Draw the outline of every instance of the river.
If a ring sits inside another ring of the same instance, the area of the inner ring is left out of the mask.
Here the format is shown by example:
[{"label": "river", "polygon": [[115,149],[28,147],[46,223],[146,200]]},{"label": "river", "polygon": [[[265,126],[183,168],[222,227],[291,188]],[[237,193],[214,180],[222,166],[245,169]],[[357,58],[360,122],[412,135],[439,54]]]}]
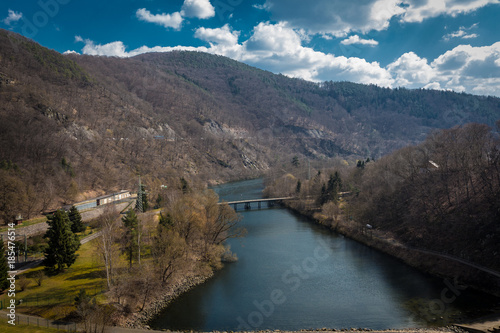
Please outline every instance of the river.
[{"label": "river", "polygon": [[[448,316],[480,307],[490,306],[491,299],[483,294],[473,292],[454,285],[453,281],[447,281],[428,276],[391,257],[330,231],[282,208],[270,208],[261,210],[239,211],[243,217],[241,225],[248,230],[245,238],[229,240],[232,251],[238,255],[238,262],[229,263],[210,280],[188,292],[177,299],[149,324],[153,329],[213,331],[277,329],[290,330],[329,328],[360,328],[383,329],[429,326],[429,320],[444,325]],[[260,198],[263,187],[262,179],[227,184],[213,188],[225,201]]]}]

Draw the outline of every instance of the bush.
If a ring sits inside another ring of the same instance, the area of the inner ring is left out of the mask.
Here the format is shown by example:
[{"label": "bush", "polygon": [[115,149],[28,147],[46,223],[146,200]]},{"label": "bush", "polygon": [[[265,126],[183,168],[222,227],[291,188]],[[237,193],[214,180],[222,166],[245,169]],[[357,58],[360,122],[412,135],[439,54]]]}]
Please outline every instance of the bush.
[{"label": "bush", "polygon": [[25,275],[21,275],[18,280],[17,283],[17,285],[21,291],[24,291],[29,285],[30,284],[30,280],[27,279]]}]

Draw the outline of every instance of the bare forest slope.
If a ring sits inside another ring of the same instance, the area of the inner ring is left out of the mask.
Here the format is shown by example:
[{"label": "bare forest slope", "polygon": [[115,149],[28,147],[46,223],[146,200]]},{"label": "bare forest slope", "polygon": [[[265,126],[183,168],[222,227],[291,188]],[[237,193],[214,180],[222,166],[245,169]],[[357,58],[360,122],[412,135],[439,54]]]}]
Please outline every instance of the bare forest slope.
[{"label": "bare forest slope", "polygon": [[55,206],[94,195],[124,188],[133,189],[138,173],[142,175],[153,198],[160,190],[160,185],[180,186],[179,178],[203,180],[225,180],[260,175],[272,167],[288,163],[293,155],[324,160],[337,156],[352,160],[362,157],[378,158],[405,145],[421,142],[431,130],[472,122],[481,122],[492,126],[500,116],[500,99],[496,98],[427,90],[390,89],[344,82],[313,83],[266,72],[220,56],[193,52],[179,52],[147,54],[128,59],[59,54],[11,32],[0,29],[0,187],[3,196],[0,200],[0,219],[8,220],[21,211],[26,217]]}]

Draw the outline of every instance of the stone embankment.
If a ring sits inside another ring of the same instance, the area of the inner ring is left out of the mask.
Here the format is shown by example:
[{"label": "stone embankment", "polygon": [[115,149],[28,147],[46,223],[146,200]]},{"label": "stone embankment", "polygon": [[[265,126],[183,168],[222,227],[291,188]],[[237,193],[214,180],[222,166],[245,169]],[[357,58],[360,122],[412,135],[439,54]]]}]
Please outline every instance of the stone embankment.
[{"label": "stone embankment", "polygon": [[141,312],[132,314],[131,316],[123,320],[124,321],[119,326],[129,328],[136,328],[149,329],[148,322],[150,321],[170,304],[174,300],[182,294],[203,283],[208,279],[212,277],[213,273],[203,275],[185,276],[175,283],[166,287],[163,291],[158,292],[159,296],[149,302]]}]

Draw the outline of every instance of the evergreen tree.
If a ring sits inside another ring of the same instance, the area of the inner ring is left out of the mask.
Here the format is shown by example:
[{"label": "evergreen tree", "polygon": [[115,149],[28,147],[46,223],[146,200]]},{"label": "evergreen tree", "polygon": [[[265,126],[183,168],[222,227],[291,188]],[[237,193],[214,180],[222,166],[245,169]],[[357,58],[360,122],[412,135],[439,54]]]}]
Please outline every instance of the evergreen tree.
[{"label": "evergreen tree", "polygon": [[85,227],[82,221],[82,219],[81,215],[78,210],[75,206],[72,206],[68,214],[70,222],[71,222],[71,229],[73,233],[81,232],[85,230]]},{"label": "evergreen tree", "polygon": [[123,251],[126,255],[129,262],[129,266],[132,267],[132,261],[135,255],[138,250],[138,241],[137,243],[138,235],[138,218],[134,210],[130,209],[124,217],[122,217],[122,221],[126,229],[125,234],[123,240],[123,248],[122,246]]},{"label": "evergreen tree", "polygon": [[181,177],[180,179],[181,185],[181,189],[184,195],[185,194],[190,191],[189,186],[189,185],[187,181],[184,177]]},{"label": "evergreen tree", "polygon": [[80,242],[76,236],[71,230],[71,223],[66,212],[58,210],[48,220],[49,228],[44,236],[49,239],[48,246],[45,251],[45,255],[44,266],[50,271],[57,273],[63,271],[66,267],[70,267],[75,261],[77,257],[76,252],[80,246]]},{"label": "evergreen tree", "polygon": [[157,209],[162,207],[163,205],[164,200],[161,194],[159,193],[155,202],[156,203],[154,207],[154,209]]},{"label": "evergreen tree", "polygon": [[327,185],[323,184],[321,191],[321,194],[319,200],[320,204],[322,205],[330,201],[332,201],[337,202],[339,197],[338,194],[340,191],[342,187],[342,182],[339,173],[336,171],[332,176],[331,174],[327,184]]},{"label": "evergreen tree", "polygon": [[3,241],[4,240],[0,240],[0,292],[8,288],[9,287],[8,274],[9,269],[7,259],[5,256],[5,249]]},{"label": "evergreen tree", "polygon": [[172,228],[174,224],[172,216],[168,213],[165,215],[164,215],[160,212],[159,222],[159,226],[166,227],[164,228],[170,229]]}]

